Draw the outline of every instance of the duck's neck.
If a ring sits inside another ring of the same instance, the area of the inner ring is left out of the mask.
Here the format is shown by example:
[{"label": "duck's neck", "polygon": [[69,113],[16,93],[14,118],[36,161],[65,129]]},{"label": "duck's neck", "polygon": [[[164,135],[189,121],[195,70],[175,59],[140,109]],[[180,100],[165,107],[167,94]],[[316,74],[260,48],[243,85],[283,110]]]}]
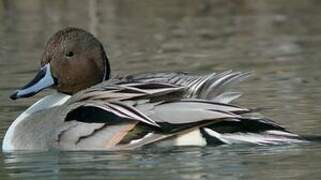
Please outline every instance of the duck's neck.
[{"label": "duck's neck", "polygon": [[109,61],[104,49],[105,48],[101,45],[100,45],[102,49],[101,53],[102,52],[101,56],[103,57],[104,61],[103,60],[104,64],[104,73],[102,81],[108,80],[110,77],[110,70],[111,72]]},{"label": "duck's neck", "polygon": [[40,110],[46,109],[60,105],[66,102],[71,96],[57,92],[51,95],[49,95],[41,99],[35,103],[17,117],[10,126],[7,131],[5,135],[3,140],[2,147],[3,151],[9,151],[14,150],[14,146],[12,145],[11,141],[14,136],[14,132],[16,129],[17,125],[24,121],[27,117],[36,112]]}]

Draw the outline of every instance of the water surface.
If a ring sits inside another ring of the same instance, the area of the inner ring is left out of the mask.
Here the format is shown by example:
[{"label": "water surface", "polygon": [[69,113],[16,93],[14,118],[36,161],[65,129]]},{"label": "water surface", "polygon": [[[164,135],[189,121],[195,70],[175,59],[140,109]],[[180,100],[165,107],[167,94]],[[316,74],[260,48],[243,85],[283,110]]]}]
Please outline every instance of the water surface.
[{"label": "water surface", "polygon": [[[43,46],[51,34],[65,26],[77,26],[92,32],[101,40],[108,52],[114,74],[122,74],[152,71],[185,71],[206,73],[214,71],[219,72],[226,70],[247,71],[253,72],[252,78],[240,85],[239,89],[245,94],[237,103],[249,107],[269,107],[263,113],[291,130],[301,134],[321,134],[321,95],[320,91],[321,79],[321,23],[321,1],[311,0],[304,1],[296,0],[239,0],[235,1],[217,0],[174,0],[152,1],[111,0],[107,1],[94,0],[90,1],[66,0],[48,1],[42,0],[1,0],[0,6],[0,141],[11,123],[21,112],[33,103],[51,91],[46,91],[34,97],[13,102],[7,99],[11,92],[31,79],[38,68]],[[1,162],[0,173],[1,178],[58,179],[192,179],[320,179],[321,142],[306,145],[276,146],[269,147],[253,146],[229,146],[198,148],[147,149],[128,152],[29,152],[0,153]]]}]

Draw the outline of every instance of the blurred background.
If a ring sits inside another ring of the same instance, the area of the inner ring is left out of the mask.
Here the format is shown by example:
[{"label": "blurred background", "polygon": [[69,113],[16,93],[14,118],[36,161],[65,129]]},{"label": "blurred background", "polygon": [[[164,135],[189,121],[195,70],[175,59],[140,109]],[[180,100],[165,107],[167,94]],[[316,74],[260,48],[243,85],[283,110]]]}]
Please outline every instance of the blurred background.
[{"label": "blurred background", "polygon": [[[158,1],[146,0],[54,0],[0,0],[0,141],[11,123],[21,112],[50,91],[43,92],[33,97],[12,102],[8,97],[13,91],[28,82],[38,70],[41,56],[45,44],[49,37],[58,30],[68,26],[78,27],[90,31],[101,41],[108,53],[113,74],[125,74],[156,71],[184,71],[201,73],[220,72],[225,70],[246,71],[253,72],[253,76],[238,87],[245,95],[236,103],[249,107],[268,107],[263,113],[292,131],[302,134],[321,134],[321,95],[320,91],[321,79],[321,22],[321,1],[313,0],[165,0]],[[96,179],[108,177],[112,179],[149,178],[192,179],[252,179],[301,179],[305,178],[320,179],[320,144],[298,147],[244,147],[240,148],[226,147],[190,148],[162,152],[146,151],[126,154],[92,153],[17,153],[1,154],[0,175],[4,178],[12,177],[17,178],[69,178],[90,177]]]}]

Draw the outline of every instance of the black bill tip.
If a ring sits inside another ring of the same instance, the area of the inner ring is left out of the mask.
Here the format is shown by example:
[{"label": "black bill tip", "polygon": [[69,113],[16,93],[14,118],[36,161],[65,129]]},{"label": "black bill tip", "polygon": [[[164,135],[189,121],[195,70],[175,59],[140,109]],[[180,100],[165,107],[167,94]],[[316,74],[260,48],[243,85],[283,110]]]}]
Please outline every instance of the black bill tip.
[{"label": "black bill tip", "polygon": [[16,100],[18,97],[18,91],[16,91],[11,95],[10,96],[11,101],[12,100]]},{"label": "black bill tip", "polygon": [[15,100],[21,98],[25,98],[30,97],[38,93],[36,92],[31,92],[27,94],[22,94],[24,95],[19,94],[19,90],[15,91],[11,96],[10,94],[10,99],[13,100]]}]

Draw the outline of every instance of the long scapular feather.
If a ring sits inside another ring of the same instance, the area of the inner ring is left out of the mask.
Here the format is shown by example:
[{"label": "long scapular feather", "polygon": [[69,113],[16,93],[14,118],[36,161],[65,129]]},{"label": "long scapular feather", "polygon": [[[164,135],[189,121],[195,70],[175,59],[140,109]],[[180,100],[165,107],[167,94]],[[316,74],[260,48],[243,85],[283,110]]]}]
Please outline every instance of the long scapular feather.
[{"label": "long scapular feather", "polygon": [[128,116],[133,118],[134,119],[139,119],[141,121],[151,125],[156,126],[158,127],[159,125],[153,120],[139,111],[140,110],[136,110],[134,107],[124,104],[125,103],[115,102],[111,102],[110,104],[109,102],[109,107],[115,106],[113,107],[118,110],[118,111],[123,113],[125,112]]},{"label": "long scapular feather", "polygon": [[161,122],[165,122],[171,124],[182,124],[195,123],[205,121],[213,121],[221,119],[232,118],[238,118],[239,116],[232,111],[243,111],[243,109],[238,108],[230,106],[226,106],[217,104],[206,103],[199,101],[200,102],[186,101],[187,102],[181,101],[176,102],[170,102],[157,105],[151,112],[147,112],[149,117],[158,123]]},{"label": "long scapular feather", "polygon": [[225,89],[229,86],[236,84],[250,76],[250,73],[246,73],[236,72],[227,71],[220,74],[218,74],[209,79],[205,82],[204,81],[204,85],[200,87],[197,91],[198,93],[197,92],[198,97],[202,99],[206,99],[210,100],[215,98],[215,97],[220,95],[220,94],[224,93]]},{"label": "long scapular feather", "polygon": [[252,110],[245,108],[244,108],[234,105],[221,103],[219,102],[205,100],[199,99],[183,99],[181,100],[169,103],[162,103],[163,104],[167,104],[167,108],[171,108],[176,109],[174,108],[180,107],[186,109],[195,109],[214,110],[227,112],[238,113],[242,113],[249,112]]},{"label": "long scapular feather", "polygon": [[236,99],[237,99],[243,94],[239,92],[225,92],[217,96],[212,99],[211,100],[215,102],[225,103],[228,104],[230,103]]}]

